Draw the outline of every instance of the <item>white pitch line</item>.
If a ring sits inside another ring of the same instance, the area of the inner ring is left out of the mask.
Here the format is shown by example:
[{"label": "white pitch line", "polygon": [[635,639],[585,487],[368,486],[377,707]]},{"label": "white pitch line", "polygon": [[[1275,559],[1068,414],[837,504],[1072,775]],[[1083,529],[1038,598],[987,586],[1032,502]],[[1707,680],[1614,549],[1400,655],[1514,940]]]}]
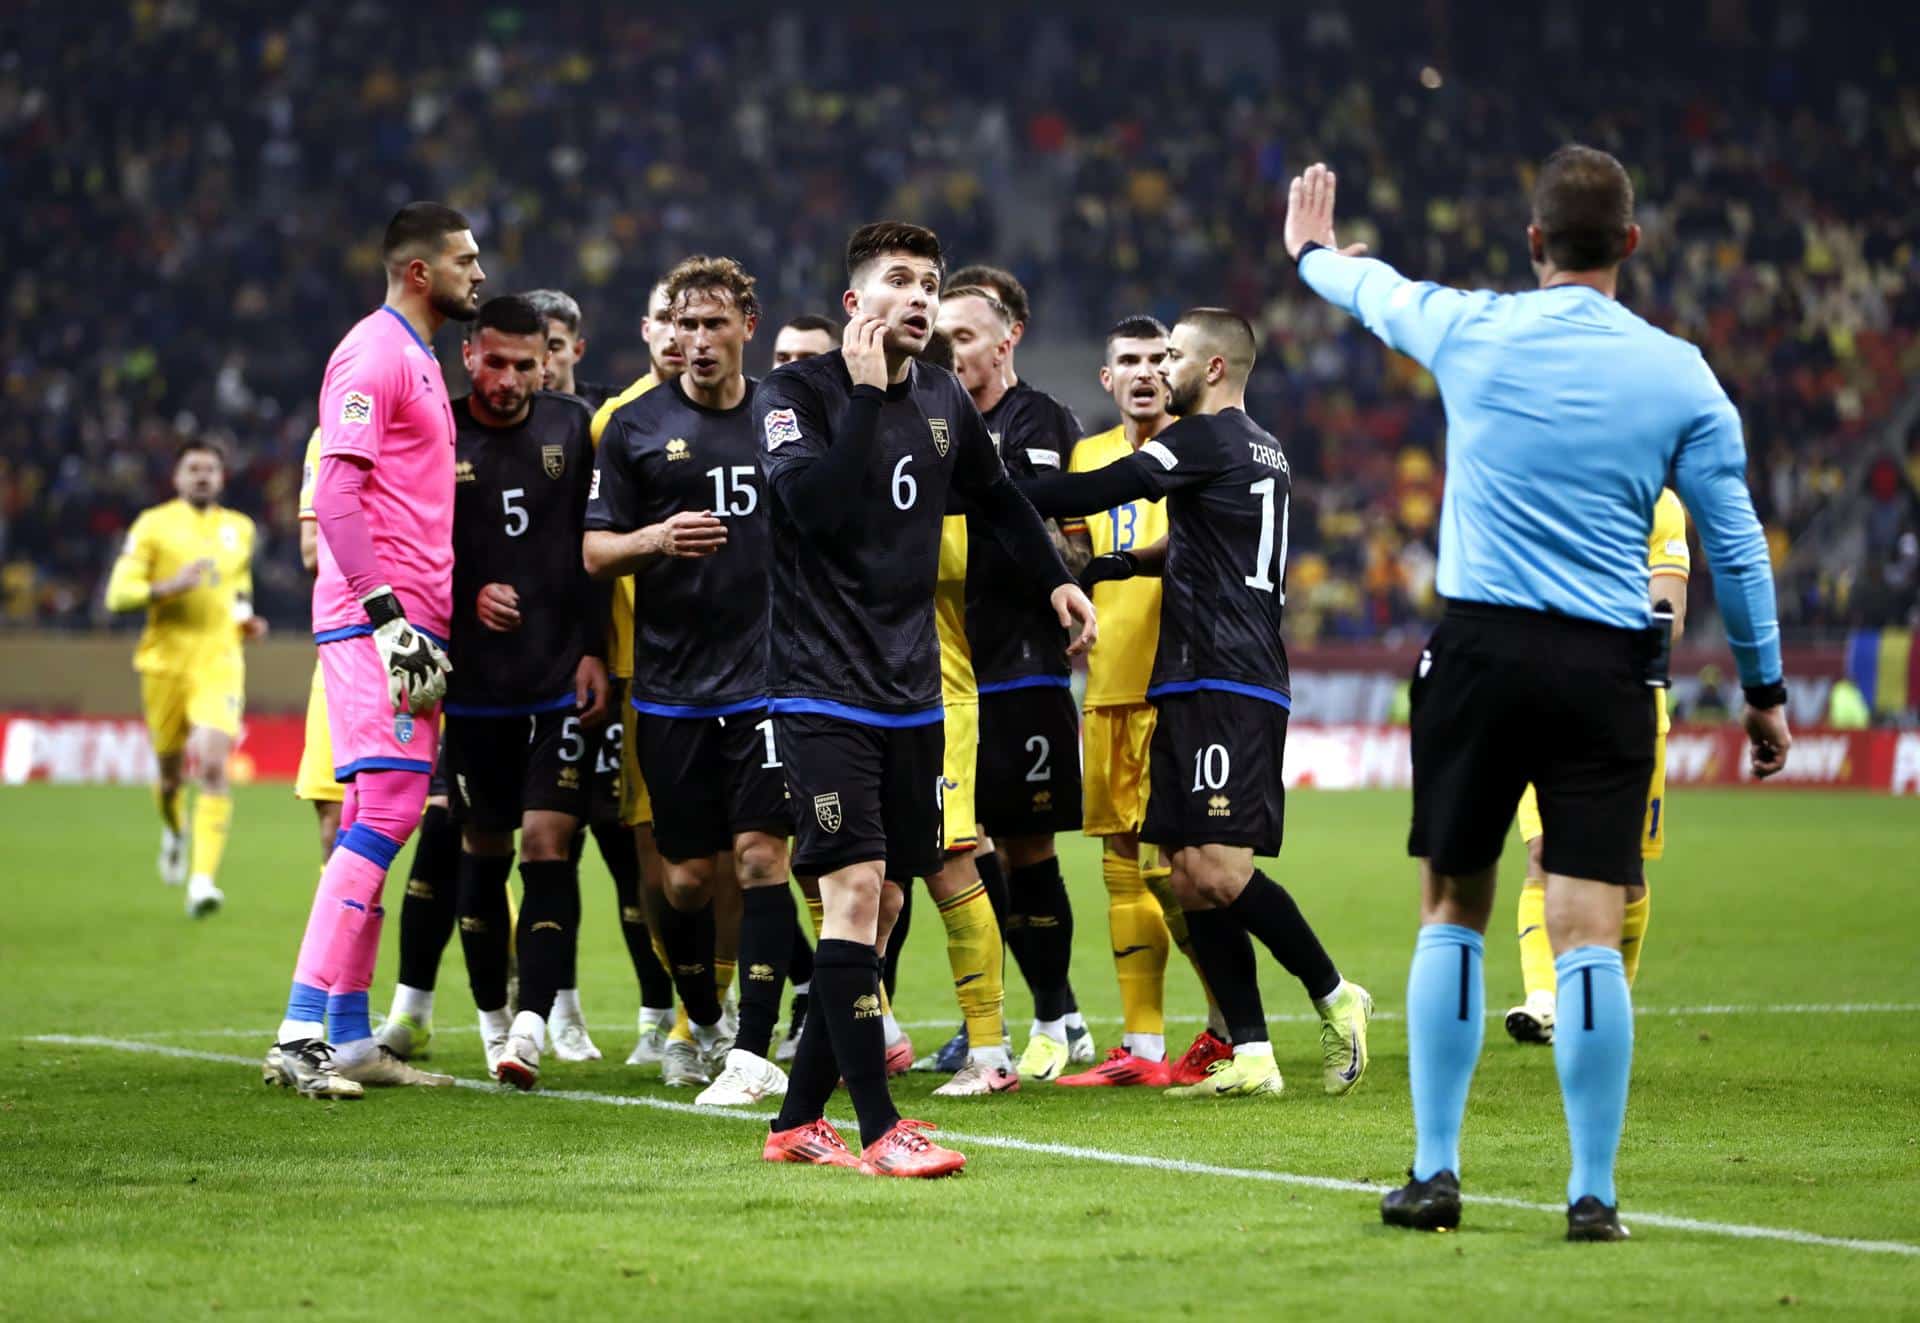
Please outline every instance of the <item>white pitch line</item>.
[{"label": "white pitch line", "polygon": [[[1698,1016],[1731,1016],[1756,1014],[1837,1015],[1920,1013],[1920,1003],[1849,1003],[1708,1004],[1672,1007],[1635,1007],[1636,1016],[1650,1018],[1680,1018]],[[140,1030],[126,1035],[130,1038],[156,1040],[175,1038],[252,1038],[264,1042],[271,1032],[271,1027]],[[909,1030],[951,1029],[957,1026],[956,1019],[902,1021],[901,1028]],[[1318,1023],[1317,1015],[1284,1013],[1267,1017],[1270,1024]],[[634,1030],[633,1021],[614,1023],[596,1023],[588,1026],[591,1033],[619,1033]],[[1377,1021],[1394,1022],[1405,1019],[1402,1012],[1377,1010],[1372,1018]],[[1165,1021],[1176,1024],[1204,1023],[1202,1016],[1169,1015]],[[1123,1022],[1118,1016],[1087,1016],[1088,1024],[1115,1025]],[[1490,1021],[1504,1021],[1505,1011],[1489,1010],[1486,1017]],[[449,1032],[479,1032],[474,1026],[463,1026]]]},{"label": "white pitch line", "polygon": [[[1390,1187],[1364,1182],[1262,1169],[1239,1168],[1172,1158],[942,1129],[945,1137],[959,1143],[1097,1163],[1192,1175],[1261,1182],[1347,1193],[1382,1194]],[[1920,1258],[1920,1244],[1828,1236],[1799,1230],[1708,1221],[1635,1209],[1627,1215],[1630,1223],[1726,1238],[1767,1241],[1868,1253]],[[642,1096],[608,1094],[585,1091],[537,1090],[529,1098],[659,1110],[722,1119],[765,1122],[771,1113],[716,1108]],[[242,1066],[258,1066],[259,1058],[208,1052],[156,1043],[92,1036],[52,1034],[29,1037],[26,1041],[38,1044],[102,1048],[133,1053]],[[1565,1206],[1498,1196],[1468,1194],[1465,1203],[1564,1216]],[[513,1092],[486,1080],[455,1079],[456,1087],[509,1095]]]}]

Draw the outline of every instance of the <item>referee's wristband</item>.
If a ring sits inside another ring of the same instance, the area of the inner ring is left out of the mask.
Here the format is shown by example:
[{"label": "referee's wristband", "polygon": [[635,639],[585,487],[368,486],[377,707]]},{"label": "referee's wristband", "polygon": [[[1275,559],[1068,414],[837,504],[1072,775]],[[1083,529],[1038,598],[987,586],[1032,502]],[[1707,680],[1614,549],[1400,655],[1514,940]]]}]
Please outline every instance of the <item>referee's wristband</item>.
[{"label": "referee's wristband", "polygon": [[1743,686],[1745,698],[1748,705],[1757,709],[1770,709],[1783,705],[1787,698],[1787,691],[1783,681],[1777,680],[1769,683]]},{"label": "referee's wristband", "polygon": [[1308,240],[1302,247],[1294,259],[1297,267],[1311,251],[1325,249],[1327,246],[1314,241]]}]

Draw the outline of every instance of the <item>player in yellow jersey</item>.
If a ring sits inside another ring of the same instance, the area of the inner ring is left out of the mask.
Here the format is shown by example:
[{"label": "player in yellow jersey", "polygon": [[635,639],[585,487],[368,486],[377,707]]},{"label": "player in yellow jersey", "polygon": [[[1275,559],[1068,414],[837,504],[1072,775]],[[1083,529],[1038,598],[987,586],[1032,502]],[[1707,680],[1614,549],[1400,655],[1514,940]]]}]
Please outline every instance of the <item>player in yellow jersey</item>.
[{"label": "player in yellow jersey", "polygon": [[[664,904],[664,865],[653,839],[651,802],[639,770],[635,750],[635,714],[626,694],[632,678],[635,590],[632,576],[614,580],[607,661],[621,720],[607,722],[598,758],[618,761],[619,821],[632,830],[640,869],[640,884],[631,897],[618,874],[622,928],[641,989],[637,1042],[625,1063],[632,1066],[661,1065],[667,1083],[685,1087],[711,1083],[701,1065],[683,1009],[676,1018],[665,953],[653,936],[659,906]],[[643,334],[649,349],[650,371],[600,405],[591,422],[590,434],[596,448],[615,411],[683,372],[686,363],[675,334],[663,280],[651,289]]]},{"label": "player in yellow jersey", "polygon": [[[1545,871],[1542,864],[1543,827],[1533,786],[1526,787],[1517,811],[1518,830],[1527,848],[1527,877],[1519,898],[1517,921],[1525,1001],[1508,1012],[1505,1026],[1515,1042],[1548,1044],[1553,1041],[1557,990],[1553,948],[1548,938],[1545,914]],[[1690,568],[1686,513],[1674,491],[1666,488],[1656,502],[1649,539],[1649,593],[1657,614],[1671,614],[1671,638],[1677,643],[1684,630]],[[1670,725],[1666,688],[1656,688],[1656,746],[1641,846],[1642,860],[1658,860],[1663,856],[1666,821],[1666,741]],[[1629,986],[1635,978],[1650,916],[1650,898],[1644,878],[1627,888],[1620,949]]]},{"label": "player in yellow jersey", "polygon": [[[303,745],[295,782],[295,797],[312,803],[315,807],[323,863],[330,854],[339,830],[345,788],[334,778],[330,735],[322,673],[316,657],[308,698]],[[316,573],[318,552],[318,525],[313,502],[322,432],[317,426],[308,441],[304,457],[298,503],[301,563],[309,574]]]},{"label": "player in yellow jersey", "polygon": [[[166,884],[187,883],[186,911],[197,919],[218,910],[225,898],[215,881],[232,817],[227,765],[242,717],[244,680],[242,640],[264,636],[267,622],[252,613],[253,520],[218,503],[225,482],[222,451],[205,441],[189,441],[179,449],[172,478],[178,499],[144,511],[136,518],[110,576],[105,605],[115,612],[145,611],[148,618],[133,659],[141,680],[143,706],[159,768],[157,795],[163,826],[159,871]],[[184,773],[191,769],[197,789],[192,817],[190,859],[182,815]]]},{"label": "player in yellow jersey", "polygon": [[[1099,1067],[1057,1081],[1065,1086],[1166,1085],[1204,1079],[1207,1063],[1231,1055],[1223,1021],[1210,1003],[1210,1022],[1177,1064],[1167,1062],[1164,1032],[1164,976],[1171,944],[1188,951],[1183,914],[1167,886],[1169,870],[1153,849],[1144,861],[1139,839],[1148,797],[1148,751],[1155,725],[1155,710],[1145,699],[1158,641],[1161,582],[1144,576],[1096,585],[1092,591],[1103,629],[1090,654],[1083,721],[1084,831],[1103,841],[1102,873],[1109,895],[1109,928],[1123,1011],[1123,1041]],[[1094,471],[1131,453],[1172,423],[1158,371],[1166,356],[1167,328],[1151,316],[1123,318],[1108,334],[1100,379],[1123,416],[1120,425],[1077,443],[1068,466],[1072,472]],[[1070,538],[1084,542],[1093,556],[1144,547],[1166,538],[1169,524],[1163,502],[1138,500],[1064,526]]]}]

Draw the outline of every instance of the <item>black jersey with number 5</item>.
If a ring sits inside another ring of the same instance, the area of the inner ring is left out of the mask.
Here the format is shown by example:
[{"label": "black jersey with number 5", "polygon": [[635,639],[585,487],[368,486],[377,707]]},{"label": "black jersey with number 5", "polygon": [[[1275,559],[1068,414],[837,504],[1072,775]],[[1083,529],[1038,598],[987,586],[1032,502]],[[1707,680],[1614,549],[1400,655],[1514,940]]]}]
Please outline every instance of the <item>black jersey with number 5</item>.
[{"label": "black jersey with number 5", "polygon": [[766,692],[767,521],[751,409],[755,382],[748,378],[742,402],[728,410],[711,409],[691,401],[677,379],[628,402],[612,414],[601,438],[585,527],[626,533],[662,522],[682,511],[709,511],[727,524],[727,541],[715,554],[699,558],[657,558],[636,572],[632,701],[637,709],[667,716],[722,716],[764,704]]},{"label": "black jersey with number 5", "polygon": [[1236,408],[1183,418],[1120,462],[1138,467],[1156,496],[1166,498],[1170,532],[1164,569],[1159,645],[1147,696],[1200,689],[1226,689],[1291,707],[1290,673],[1281,634],[1290,503],[1290,470],[1277,440]]},{"label": "black jersey with number 5", "polygon": [[939,714],[941,690],[933,605],[940,538],[950,485],[972,499],[1009,480],[973,401],[951,372],[914,362],[906,379],[884,391],[869,462],[857,485],[834,495],[856,516],[831,540],[809,536],[781,496],[783,473],[822,459],[836,442],[854,387],[840,350],[781,366],[759,385],[753,407],[763,470],[769,475],[772,554],[769,685],[777,711],[814,712],[877,725],[910,724]]},{"label": "black jersey with number 5", "polygon": [[[581,561],[582,518],[593,464],[587,405],[572,395],[542,391],[534,394],[525,420],[513,427],[493,428],[476,421],[465,397],[452,403],[456,426],[452,648],[446,711],[452,715],[514,715],[573,707],[576,668],[585,653],[600,654],[604,646],[604,598],[587,576]],[[503,634],[484,627],[475,608],[481,587],[503,582],[517,591],[521,627]]]}]

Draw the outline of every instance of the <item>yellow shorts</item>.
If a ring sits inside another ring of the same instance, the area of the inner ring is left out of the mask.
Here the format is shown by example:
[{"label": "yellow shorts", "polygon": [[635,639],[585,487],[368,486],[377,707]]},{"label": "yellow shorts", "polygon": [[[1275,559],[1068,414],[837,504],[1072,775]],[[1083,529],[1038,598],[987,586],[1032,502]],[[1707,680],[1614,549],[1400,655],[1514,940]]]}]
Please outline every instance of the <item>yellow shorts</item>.
[{"label": "yellow shorts", "polygon": [[945,703],[943,781],[944,843],[949,854],[971,851],[978,843],[975,801],[979,709],[977,701],[957,703]]},{"label": "yellow shorts", "polygon": [[334,779],[331,740],[322,672],[316,661],[309,693],[302,752],[296,777],[295,794],[297,798],[317,802],[343,802],[345,787]]},{"label": "yellow shorts", "polygon": [[1138,834],[1143,825],[1149,793],[1149,749],[1157,718],[1154,706],[1144,704],[1086,708],[1082,723],[1083,765],[1083,831],[1095,837]]},{"label": "yellow shorts", "polygon": [[164,756],[183,752],[192,728],[216,729],[231,738],[238,735],[243,709],[244,667],[237,657],[231,660],[208,662],[186,672],[145,672],[141,674],[142,705],[156,754]]},{"label": "yellow shorts", "polygon": [[620,789],[620,819],[623,825],[630,827],[652,823],[654,815],[651,799],[637,764],[637,713],[630,703],[623,703],[621,715],[622,727]]},{"label": "yellow shorts", "polygon": [[[1666,819],[1664,808],[1666,775],[1665,760],[1668,736],[1663,731],[1656,736],[1654,769],[1649,789],[1641,843],[1642,860],[1658,860],[1663,857]],[[1534,787],[1530,784],[1525,787],[1517,812],[1517,826],[1523,841],[1530,843],[1545,834]]]}]

